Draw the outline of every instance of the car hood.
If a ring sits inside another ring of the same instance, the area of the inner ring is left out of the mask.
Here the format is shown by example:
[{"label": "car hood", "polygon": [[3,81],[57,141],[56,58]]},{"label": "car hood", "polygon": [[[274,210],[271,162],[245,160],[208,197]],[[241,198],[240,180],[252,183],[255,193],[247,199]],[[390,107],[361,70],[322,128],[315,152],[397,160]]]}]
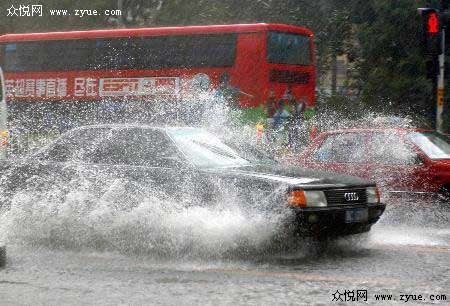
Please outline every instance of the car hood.
[{"label": "car hood", "polygon": [[375,186],[374,182],[353,176],[318,170],[279,164],[275,164],[273,165],[258,165],[235,168],[209,169],[208,171],[240,177],[245,177],[260,180],[269,181],[275,183],[280,183],[287,184],[291,186],[298,186],[310,188],[326,188],[330,187],[337,188],[343,188],[367,186]]},{"label": "car hood", "polygon": [[447,169],[445,170],[450,170],[450,159],[434,159],[436,160],[432,160],[432,162],[435,166],[444,167]]}]

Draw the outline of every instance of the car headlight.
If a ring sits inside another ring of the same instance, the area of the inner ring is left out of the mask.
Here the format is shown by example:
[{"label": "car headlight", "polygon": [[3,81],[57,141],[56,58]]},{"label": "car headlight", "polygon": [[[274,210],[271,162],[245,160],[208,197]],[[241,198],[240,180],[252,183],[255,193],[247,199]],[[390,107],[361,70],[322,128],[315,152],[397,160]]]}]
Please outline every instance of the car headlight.
[{"label": "car headlight", "polygon": [[379,203],[380,201],[380,193],[378,187],[369,187],[366,189],[367,201],[369,203]]},{"label": "car headlight", "polygon": [[323,191],[303,190],[293,190],[289,192],[288,198],[288,202],[290,206],[299,207],[327,207],[327,201],[325,195]]}]

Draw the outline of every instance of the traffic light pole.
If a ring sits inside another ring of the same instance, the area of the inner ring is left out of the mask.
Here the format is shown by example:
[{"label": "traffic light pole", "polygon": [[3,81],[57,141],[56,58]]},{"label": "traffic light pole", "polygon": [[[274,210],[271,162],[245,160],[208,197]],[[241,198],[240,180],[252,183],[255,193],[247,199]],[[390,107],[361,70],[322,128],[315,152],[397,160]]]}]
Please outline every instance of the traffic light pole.
[{"label": "traffic light pole", "polygon": [[439,73],[437,83],[437,97],[436,118],[436,130],[441,133],[443,132],[443,118],[442,118],[444,102],[444,81],[445,47],[445,27],[441,31],[441,43],[442,53],[438,56],[439,66]]}]

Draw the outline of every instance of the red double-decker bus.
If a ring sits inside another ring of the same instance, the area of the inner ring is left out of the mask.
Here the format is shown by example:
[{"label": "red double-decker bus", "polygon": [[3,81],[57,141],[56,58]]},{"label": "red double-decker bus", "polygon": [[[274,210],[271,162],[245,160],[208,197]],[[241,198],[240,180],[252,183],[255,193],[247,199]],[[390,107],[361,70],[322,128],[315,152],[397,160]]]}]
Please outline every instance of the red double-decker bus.
[{"label": "red double-decker bus", "polygon": [[233,25],[218,25],[79,31],[43,33],[11,34],[0,36],[0,65],[4,68],[7,103],[10,107],[10,116],[37,117],[36,121],[46,122],[47,111],[36,111],[48,108],[55,114],[80,114],[91,105],[105,101],[125,103],[136,101],[179,101],[197,91],[213,91],[225,79],[239,92],[238,104],[244,109],[263,105],[272,91],[279,100],[289,89],[295,98],[306,100],[307,106],[314,106],[315,74],[313,34],[308,28],[279,24],[237,24]]}]

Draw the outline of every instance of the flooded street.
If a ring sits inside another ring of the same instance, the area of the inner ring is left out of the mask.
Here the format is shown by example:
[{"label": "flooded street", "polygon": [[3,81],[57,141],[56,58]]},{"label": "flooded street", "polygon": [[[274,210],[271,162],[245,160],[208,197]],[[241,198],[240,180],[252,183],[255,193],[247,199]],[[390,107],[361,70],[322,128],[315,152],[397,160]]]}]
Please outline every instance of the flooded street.
[{"label": "flooded street", "polygon": [[227,1],[121,0],[113,1],[42,1],[31,4],[2,1],[0,27],[0,306],[233,305],[450,305],[450,111],[449,81],[450,1]]},{"label": "flooded street", "polygon": [[[61,215],[56,219],[44,220],[44,213],[34,220],[34,227],[24,215],[20,220],[25,226],[11,238],[8,247],[8,264],[0,273],[0,298],[3,305],[264,305],[272,304],[329,305],[354,301],[369,304],[407,303],[412,304],[447,304],[450,299],[449,263],[450,257],[450,231],[448,227],[449,209],[427,207],[417,218],[405,212],[405,220],[394,219],[388,210],[380,223],[375,225],[366,239],[346,239],[329,245],[324,253],[320,252],[311,244],[299,242],[295,247],[281,249],[262,247],[265,233],[256,220],[252,224],[234,211],[216,211],[215,220],[211,210],[193,211],[176,214],[159,212],[160,223],[142,224],[158,220],[141,216],[141,229],[136,228],[139,223],[134,219],[136,227],[120,232],[112,219],[109,227],[102,227],[107,232],[101,239],[93,224],[74,220],[70,225]],[[67,226],[90,226],[90,229],[71,229]],[[50,239],[52,229],[61,231]],[[86,242],[97,239],[97,247]],[[142,237],[143,229],[153,230]],[[129,222],[122,217],[122,225]],[[393,300],[380,302],[383,298]],[[103,248],[98,246],[103,240]]]},{"label": "flooded street", "polygon": [[179,198],[167,194],[156,188],[138,184],[110,172],[91,172],[89,167],[77,166],[74,176],[57,175],[55,181],[45,175],[31,177],[25,187],[12,194],[11,209],[0,216],[0,239],[6,242],[8,259],[6,267],[0,270],[0,305],[280,305],[330,305],[356,302],[369,305],[412,304],[448,304],[450,300],[449,262],[450,258],[450,208],[447,204],[424,198],[408,199],[400,195],[382,198],[387,205],[385,212],[369,233],[329,242],[325,249],[316,241],[280,235],[291,210],[263,210],[270,202],[270,197],[259,197],[256,206],[224,184],[218,186],[222,196],[207,204],[195,193]]}]

